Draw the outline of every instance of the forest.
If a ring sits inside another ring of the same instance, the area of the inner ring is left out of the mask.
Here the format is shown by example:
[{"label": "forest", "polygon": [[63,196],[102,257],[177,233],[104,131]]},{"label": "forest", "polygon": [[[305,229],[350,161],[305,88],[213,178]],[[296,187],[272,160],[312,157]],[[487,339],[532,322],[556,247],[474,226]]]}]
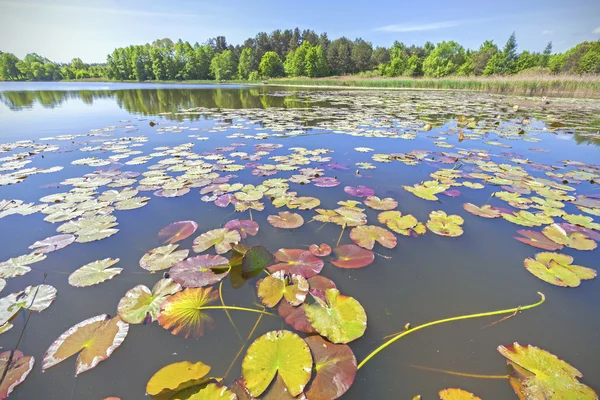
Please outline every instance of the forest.
[{"label": "forest", "polygon": [[103,64],[87,64],[75,57],[70,63],[56,63],[35,53],[28,54],[21,60],[13,54],[0,51],[0,79],[9,80],[53,81],[95,78],[105,80],[132,81],[248,80],[252,81],[281,77],[322,77],[352,75],[364,77],[420,77],[439,78],[451,76],[490,76],[534,73],[543,74],[600,74],[600,41],[580,43],[563,53],[554,53],[550,41],[542,52],[519,50],[514,32],[503,45],[486,39],[477,50],[467,49],[455,41],[445,41],[435,44],[428,42],[421,46],[395,41],[391,47],[374,47],[371,43],[360,38],[353,40],[343,37],[331,41],[327,34],[297,29],[274,30],[269,34],[262,32],[238,45],[229,45],[224,35],[209,39],[202,44],[160,39],[150,43],[114,49]]}]

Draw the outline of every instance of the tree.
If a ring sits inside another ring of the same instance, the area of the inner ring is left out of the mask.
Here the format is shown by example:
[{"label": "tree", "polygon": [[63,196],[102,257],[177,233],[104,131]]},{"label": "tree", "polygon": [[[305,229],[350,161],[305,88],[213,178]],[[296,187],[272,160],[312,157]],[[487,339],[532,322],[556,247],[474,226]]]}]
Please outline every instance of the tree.
[{"label": "tree", "polygon": [[372,54],[372,65],[377,66],[381,64],[389,63],[390,61],[390,52],[387,48],[378,46],[374,50]]},{"label": "tree", "polygon": [[283,65],[281,59],[277,53],[273,51],[269,51],[264,54],[259,65],[259,71],[262,76],[269,77],[276,77],[283,76]]},{"label": "tree", "polygon": [[215,54],[211,61],[210,66],[210,71],[214,76],[216,80],[228,80],[234,78],[237,71],[237,65],[235,60],[230,50],[226,50],[221,53]]},{"label": "tree", "polygon": [[20,78],[21,74],[20,70],[16,67],[19,60],[14,54],[10,53],[2,53],[0,56],[0,77],[5,80],[16,80]]},{"label": "tree", "polygon": [[498,51],[498,47],[491,40],[485,40],[482,44],[478,50],[472,54],[471,61],[473,72],[476,75],[482,75],[485,68],[488,63],[491,59]]},{"label": "tree", "polygon": [[342,37],[333,41],[327,49],[327,58],[331,72],[335,75],[340,75],[353,72],[352,57],[351,58],[353,44],[350,40],[344,37]]},{"label": "tree", "polygon": [[[238,64],[238,75],[240,79],[247,79],[252,71],[253,54],[253,50],[250,48],[244,48],[240,56]],[[262,59],[261,62],[262,65]],[[264,55],[263,58],[264,60]]]},{"label": "tree", "polygon": [[328,72],[328,67],[327,60],[324,53],[322,46],[318,45],[319,46],[314,46],[309,49],[306,55],[305,60],[306,75],[310,77],[319,77],[326,76]]},{"label": "tree", "polygon": [[550,57],[552,54],[552,42],[550,41],[545,48],[543,52],[542,62],[541,66],[543,67],[547,67]]},{"label": "tree", "polygon": [[506,73],[513,73],[516,67],[516,63],[518,58],[516,37],[514,31],[509,38],[506,43],[503,51],[505,56],[506,63],[505,70]]},{"label": "tree", "polygon": [[426,76],[437,77],[442,77],[456,73],[465,60],[464,49],[461,45],[453,41],[443,41],[436,46],[436,47],[423,62],[423,71]]},{"label": "tree", "polygon": [[373,51],[372,44],[367,42],[360,38],[355,40],[351,50],[351,60],[353,68],[352,69],[359,72],[370,70],[372,68],[371,59]]},{"label": "tree", "polygon": [[420,58],[415,54],[406,60],[406,63],[403,75],[414,77],[421,76],[423,75],[422,66],[422,62]]}]

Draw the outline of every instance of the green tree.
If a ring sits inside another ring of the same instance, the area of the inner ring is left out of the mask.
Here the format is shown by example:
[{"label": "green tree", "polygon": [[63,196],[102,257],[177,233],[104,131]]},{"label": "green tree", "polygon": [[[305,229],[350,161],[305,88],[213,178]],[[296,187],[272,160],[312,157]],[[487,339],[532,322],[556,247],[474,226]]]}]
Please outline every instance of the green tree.
[{"label": "green tree", "polygon": [[267,51],[263,56],[259,65],[259,70],[261,75],[265,77],[278,77],[283,76],[283,64],[280,57],[276,52],[272,51]]},{"label": "green tree", "polygon": [[10,53],[2,53],[0,56],[0,77],[5,80],[16,80],[20,78],[21,74],[20,70],[16,67],[19,60],[14,54]]},{"label": "green tree", "polygon": [[237,64],[230,49],[216,54],[211,61],[210,66],[210,71],[214,76],[216,80],[226,80],[233,79],[237,72]]},{"label": "green tree", "polygon": [[319,77],[326,76],[328,72],[327,60],[324,53],[323,49],[321,45],[317,45],[310,48],[306,54],[305,61],[306,75],[310,77]]},{"label": "green tree", "polygon": [[[238,75],[240,79],[247,79],[252,71],[253,54],[253,50],[250,48],[244,48],[240,56],[238,66]],[[263,57],[264,60],[264,54]],[[262,59],[261,62],[262,65]],[[281,58],[280,61],[281,63]]]},{"label": "green tree", "polygon": [[367,42],[360,38],[355,40],[351,49],[351,55],[352,69],[356,72],[360,72],[370,70],[372,67],[371,59],[373,52],[372,43]]},{"label": "green tree", "polygon": [[444,77],[456,73],[465,60],[464,47],[453,41],[443,41],[436,46],[436,47],[423,62],[423,71],[426,76],[435,77]]},{"label": "green tree", "polygon": [[541,66],[543,67],[547,67],[549,62],[549,60],[552,54],[552,42],[550,41],[545,48],[543,52],[543,54]]},{"label": "green tree", "polygon": [[423,75],[422,64],[422,60],[415,54],[406,60],[406,65],[404,70],[403,75],[407,76],[416,77]]},{"label": "green tree", "polygon": [[513,32],[507,41],[503,50],[505,64],[503,68],[503,74],[511,74],[516,72],[518,56],[517,49],[517,45],[515,32]]},{"label": "green tree", "polygon": [[495,54],[498,53],[498,47],[491,40],[485,40],[479,49],[472,54],[471,61],[473,72],[476,75],[482,75],[485,68],[488,63]]},{"label": "green tree", "polygon": [[354,71],[354,68],[352,64],[352,51],[353,43],[348,38],[342,37],[332,41],[327,50],[327,58],[331,72],[335,75],[341,75],[350,73]]}]

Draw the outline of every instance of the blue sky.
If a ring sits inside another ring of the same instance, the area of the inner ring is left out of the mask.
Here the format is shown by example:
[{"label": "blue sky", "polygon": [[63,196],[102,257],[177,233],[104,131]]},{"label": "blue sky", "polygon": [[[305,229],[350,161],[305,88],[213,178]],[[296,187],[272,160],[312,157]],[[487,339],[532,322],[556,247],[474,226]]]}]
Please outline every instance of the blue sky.
[{"label": "blue sky", "polygon": [[469,48],[477,48],[484,39],[491,39],[502,45],[510,34],[515,30],[520,48],[541,52],[549,40],[553,42],[555,51],[563,51],[582,41],[589,40],[600,40],[600,0],[581,0],[561,1],[555,0],[453,1],[353,0],[347,1],[307,0],[296,2],[281,0],[265,1],[143,0],[0,0],[0,50],[12,52],[21,57],[30,52],[36,52],[56,61],[65,62],[77,56],[88,62],[103,62],[113,48],[133,44],[141,44],[165,37],[203,43],[206,39],[219,35],[225,35],[229,43],[236,44],[259,32],[298,27],[328,33],[330,38],[346,36],[352,39],[360,37],[377,45],[390,46],[395,39],[410,44],[422,44],[426,41],[454,40]]}]

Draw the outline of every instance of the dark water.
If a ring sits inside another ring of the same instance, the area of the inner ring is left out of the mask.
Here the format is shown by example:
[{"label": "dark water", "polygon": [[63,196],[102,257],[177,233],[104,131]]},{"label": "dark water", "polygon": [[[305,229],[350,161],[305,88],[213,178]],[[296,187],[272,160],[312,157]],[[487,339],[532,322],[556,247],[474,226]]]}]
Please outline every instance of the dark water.
[{"label": "dark water", "polygon": [[[71,161],[87,157],[108,158],[107,151],[82,152],[78,149],[121,137],[146,136],[149,140],[135,149],[149,155],[155,147],[193,143],[197,155],[234,142],[247,144],[236,149],[251,154],[255,145],[269,143],[284,145],[259,161],[274,164],[268,157],[290,153],[289,148],[330,149],[332,160],[350,167],[346,170],[325,169],[326,176],[335,176],[342,184],[332,188],[290,184],[290,191],[321,199],[321,208],[335,209],[337,201],[350,199],[343,186],[367,185],[380,197],[396,198],[399,210],[425,222],[433,209],[464,217],[464,235],[453,239],[428,232],[420,237],[399,237],[396,249],[375,246],[376,261],[364,269],[344,270],[327,263],[321,274],[333,280],[342,293],[358,299],[368,314],[368,327],[363,337],[349,344],[359,361],[382,343],[384,336],[401,330],[408,321],[414,326],[437,319],[534,303],[541,291],[548,297],[544,305],[482,330],[499,317],[449,323],[419,331],[393,344],[359,371],[354,384],[344,399],[408,399],[418,394],[433,400],[441,388],[460,387],[486,399],[516,398],[506,380],[469,378],[418,369],[414,365],[474,374],[505,375],[505,360],[495,348],[515,342],[536,345],[571,363],[585,375],[584,383],[600,391],[600,279],[585,281],[577,289],[563,288],[542,282],[523,267],[523,260],[541,251],[512,239],[517,229],[527,229],[500,218],[488,220],[469,214],[461,208],[464,202],[510,207],[490,194],[503,189],[489,184],[479,191],[460,187],[461,197],[440,196],[440,202],[424,201],[401,188],[429,179],[430,172],[455,166],[426,161],[411,167],[400,162],[380,163],[370,159],[374,153],[405,153],[414,149],[438,152],[480,149],[488,151],[495,163],[511,163],[501,152],[517,153],[535,163],[563,166],[563,160],[575,160],[590,164],[600,163],[598,130],[600,103],[591,101],[552,100],[547,106],[541,100],[468,93],[436,92],[307,91],[259,87],[101,84],[0,84],[0,144],[63,135],[85,135],[64,141],[42,141],[60,146],[61,151],[33,157],[27,167],[65,166],[60,172],[32,175],[18,185],[0,186],[0,198],[37,202],[43,196],[70,190],[59,182],[102,168],[72,165]],[[175,361],[201,361],[212,366],[211,376],[223,376],[242,344],[223,312],[211,312],[216,326],[199,339],[176,337],[159,325],[131,325],[127,339],[110,358],[75,379],[73,357],[41,373],[41,359],[48,346],[70,326],[101,313],[115,315],[118,302],[126,291],[141,283],[151,288],[161,275],[148,273],[137,266],[144,252],[160,245],[156,232],[171,222],[182,220],[198,221],[199,230],[179,245],[190,250],[193,238],[234,218],[249,219],[249,215],[201,201],[197,188],[178,198],[159,198],[146,191],[138,194],[152,198],[144,208],[115,212],[121,232],[107,239],[85,244],[75,243],[32,265],[31,273],[8,280],[2,296],[41,282],[47,272],[46,283],[58,289],[58,297],[46,311],[32,314],[18,349],[36,358],[36,366],[25,382],[10,397],[16,399],[101,399],[112,395],[125,399],[143,399],[146,382],[160,368]],[[335,245],[341,229],[338,225],[313,222],[293,230],[281,230],[267,224],[267,216],[287,209],[276,209],[266,198],[264,212],[252,211],[261,228],[257,236],[243,240],[246,245],[262,244],[272,251],[282,248],[299,248],[314,243]],[[33,242],[56,234],[58,224],[44,223],[41,212],[28,216],[13,215],[0,219],[0,261],[26,253]],[[530,137],[542,139],[537,143],[505,139],[490,131],[483,139],[458,142],[455,132],[459,115],[480,119],[499,118],[499,129],[525,117],[532,118]],[[105,257],[120,258],[121,274],[108,281],[86,288],[71,287],[66,280],[69,274],[83,265]],[[413,132],[426,121],[434,125],[431,131],[417,133],[414,140],[356,136],[371,129],[386,130],[385,119],[397,121],[397,129]],[[224,280],[225,303],[251,307],[258,301],[253,281],[236,291]],[[28,315],[22,310],[12,323],[15,327],[0,336],[1,349],[14,349]],[[599,269],[600,250],[580,251],[566,248],[560,252],[574,256],[576,264]],[[230,181],[256,185],[268,178],[288,177],[297,172],[281,171],[269,177],[254,176],[248,167]],[[292,329],[278,316],[262,318],[253,339],[273,329]],[[255,324],[256,314],[233,312],[234,321],[244,338]],[[576,194],[600,194],[598,183],[582,182],[576,186]],[[445,136],[454,149],[436,147],[431,136]],[[226,137],[235,134],[276,133],[264,139]],[[123,170],[143,172],[158,159],[143,165],[124,165]],[[356,172],[355,162],[370,162],[378,168]],[[100,137],[86,136],[91,130],[115,126]],[[240,358],[224,381],[240,376]],[[377,225],[377,211],[366,208],[369,224]],[[560,129],[546,129],[553,120],[563,121]],[[512,148],[489,146],[485,141],[498,141]],[[316,212],[298,211],[308,222]],[[372,153],[356,152],[355,147],[373,147]],[[567,203],[566,212],[583,213]],[[353,243],[346,232],[340,243]],[[178,114],[178,110],[196,108],[193,112]],[[529,148],[543,148],[549,152],[533,152]],[[209,137],[202,141],[188,135]],[[538,169],[530,175],[545,176]],[[176,131],[159,131],[170,126]]]}]

